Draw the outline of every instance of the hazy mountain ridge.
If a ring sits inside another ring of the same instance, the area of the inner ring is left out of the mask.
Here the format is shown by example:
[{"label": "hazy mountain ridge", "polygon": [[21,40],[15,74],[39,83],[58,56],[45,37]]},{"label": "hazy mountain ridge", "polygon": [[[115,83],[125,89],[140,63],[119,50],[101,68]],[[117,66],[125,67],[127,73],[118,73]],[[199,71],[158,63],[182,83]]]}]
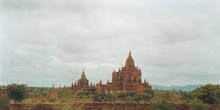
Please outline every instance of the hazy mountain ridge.
[{"label": "hazy mountain ridge", "polygon": [[178,86],[168,86],[156,85],[152,85],[153,89],[164,90],[173,90],[173,89],[177,90],[188,91],[192,91],[199,87],[203,86],[201,85],[192,85]]}]

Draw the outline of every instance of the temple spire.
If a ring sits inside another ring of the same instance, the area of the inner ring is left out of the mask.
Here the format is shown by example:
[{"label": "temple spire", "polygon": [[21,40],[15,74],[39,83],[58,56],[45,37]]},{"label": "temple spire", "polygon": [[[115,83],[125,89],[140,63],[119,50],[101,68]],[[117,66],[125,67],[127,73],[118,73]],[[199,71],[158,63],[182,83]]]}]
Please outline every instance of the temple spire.
[{"label": "temple spire", "polygon": [[86,76],[84,70],[84,68],[82,72],[81,78],[85,78],[86,80]]},{"label": "temple spire", "polygon": [[102,85],[102,81],[100,79],[99,85]]},{"label": "temple spire", "polygon": [[131,58],[131,50],[129,50],[129,55]]},{"label": "temple spire", "polygon": [[129,53],[128,58],[127,58],[125,67],[128,68],[135,68],[134,61],[131,54],[131,50],[129,50]]}]

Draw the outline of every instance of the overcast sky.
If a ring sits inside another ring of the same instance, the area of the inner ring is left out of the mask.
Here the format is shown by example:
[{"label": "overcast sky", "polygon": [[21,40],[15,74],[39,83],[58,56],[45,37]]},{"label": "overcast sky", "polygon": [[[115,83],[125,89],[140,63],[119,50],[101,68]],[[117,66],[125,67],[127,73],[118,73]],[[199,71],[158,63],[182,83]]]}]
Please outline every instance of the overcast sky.
[{"label": "overcast sky", "polygon": [[117,70],[124,64],[130,48],[136,65],[142,69],[142,78],[148,80],[150,83],[170,86],[171,85],[204,84],[209,83],[220,84],[220,42],[220,0],[0,0],[0,85],[14,83],[24,83],[30,86],[50,86],[54,83],[57,86],[69,86],[80,78],[83,68],[90,82],[95,83],[101,79],[105,84],[107,80],[111,81],[112,71]]}]

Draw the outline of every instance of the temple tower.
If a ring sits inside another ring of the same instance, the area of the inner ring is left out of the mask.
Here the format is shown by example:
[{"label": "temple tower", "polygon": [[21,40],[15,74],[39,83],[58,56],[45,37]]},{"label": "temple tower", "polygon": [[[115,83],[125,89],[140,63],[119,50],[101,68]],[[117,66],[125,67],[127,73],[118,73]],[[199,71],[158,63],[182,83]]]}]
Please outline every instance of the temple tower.
[{"label": "temple tower", "polygon": [[131,51],[129,51],[129,54],[126,61],[125,68],[127,70],[133,71],[135,68],[134,59],[132,57]]},{"label": "temple tower", "polygon": [[138,91],[136,90],[140,91],[146,87],[147,85],[148,84],[143,84],[142,82],[141,75],[142,77],[141,70],[137,67],[135,67],[135,63],[131,53],[131,51],[129,51],[129,53],[125,63],[125,66],[121,68],[116,72],[117,71],[113,71],[112,76],[112,81],[111,85],[110,83],[107,85],[110,85],[110,89],[118,91]]},{"label": "temple tower", "polygon": [[81,77],[77,82],[77,90],[82,91],[86,90],[86,88],[87,90],[89,86],[89,82],[87,78],[86,77],[84,69],[83,70],[81,76]]},{"label": "temple tower", "polygon": [[52,87],[49,91],[48,98],[51,99],[57,99],[58,97],[58,93],[55,88],[54,83]]}]

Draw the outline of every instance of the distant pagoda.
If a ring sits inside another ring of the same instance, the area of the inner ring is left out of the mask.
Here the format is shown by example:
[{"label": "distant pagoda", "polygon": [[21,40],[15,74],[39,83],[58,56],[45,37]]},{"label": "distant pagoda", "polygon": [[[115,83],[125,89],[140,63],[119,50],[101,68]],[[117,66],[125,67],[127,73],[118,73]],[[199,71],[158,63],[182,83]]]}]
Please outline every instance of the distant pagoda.
[{"label": "distant pagoda", "polygon": [[89,82],[87,78],[86,79],[86,75],[84,69],[83,70],[81,76],[81,77],[77,82],[77,84],[75,81],[74,85],[72,82],[71,88],[73,91],[74,92],[78,92],[89,91],[87,90],[91,87],[94,87],[94,85],[90,84],[89,86]]},{"label": "distant pagoda", "polygon": [[53,85],[52,88],[50,88],[48,96],[49,99],[57,99],[58,97],[58,92],[57,92],[55,87],[53,83]]},{"label": "distant pagoda", "polygon": [[87,91],[89,88],[94,87],[96,88],[96,91],[100,93],[101,92],[124,92],[129,91],[142,92],[147,88],[151,88],[151,86],[145,79],[143,83],[142,80],[142,76],[141,69],[140,69],[137,67],[135,67],[134,59],[132,57],[131,51],[129,51],[129,54],[126,61],[125,66],[121,68],[117,71],[114,70],[112,73],[112,82],[108,81],[106,84],[102,84],[102,81],[98,82],[95,87],[92,83],[89,86],[89,82],[87,78],[86,80],[86,76],[84,70],[84,68],[81,77],[75,84],[72,84],[71,88],[74,92],[81,91]]}]

